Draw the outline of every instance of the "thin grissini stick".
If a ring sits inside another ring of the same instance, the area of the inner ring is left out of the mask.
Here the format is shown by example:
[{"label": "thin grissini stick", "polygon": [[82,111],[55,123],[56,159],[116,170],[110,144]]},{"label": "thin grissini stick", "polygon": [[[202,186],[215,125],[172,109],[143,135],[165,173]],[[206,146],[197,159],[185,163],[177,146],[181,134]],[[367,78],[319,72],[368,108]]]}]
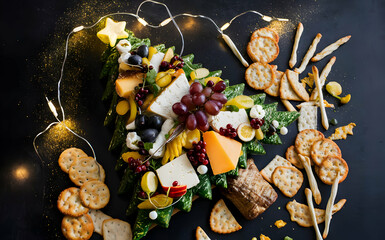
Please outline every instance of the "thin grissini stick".
[{"label": "thin grissini stick", "polygon": [[320,204],[322,199],[321,194],[318,187],[317,183],[311,168],[310,158],[309,157],[298,154],[299,157],[303,166],[305,169],[309,182],[310,187],[313,193],[315,201],[318,204]]},{"label": "thin grissini stick", "polygon": [[324,49],[319,53],[314,56],[311,60],[311,61],[315,62],[320,60],[322,59],[333,52],[339,48],[339,46],[340,46],[350,40],[351,35],[349,35],[342,38],[331,44]]},{"label": "thin grissini stick", "polygon": [[297,111],[294,107],[290,102],[290,101],[283,99],[281,99],[281,101],[287,110],[287,111],[294,112],[292,111]]},{"label": "thin grissini stick", "polygon": [[332,211],[334,203],[337,193],[338,189],[338,185],[340,178],[340,172],[338,172],[336,177],[334,180],[331,190],[331,194],[326,207],[325,214],[325,228],[322,236],[323,236],[324,240],[327,237],[329,230],[332,214]]},{"label": "thin grissini stick", "polygon": [[305,193],[309,209],[311,215],[312,221],[316,234],[316,238],[317,240],[321,240],[323,239],[321,235],[320,230],[319,230],[317,222],[314,208],[312,200],[312,191],[308,188],[306,188],[305,191]]},{"label": "thin grissini stick", "polygon": [[[319,77],[321,86],[323,87],[326,81],[326,79],[332,68],[336,60],[336,58],[334,55],[329,61],[325,67],[323,69]],[[313,88],[312,94],[310,98],[311,101],[315,101],[316,100],[318,96],[318,91],[316,87],[314,90]]]},{"label": "thin grissini stick", "polygon": [[305,55],[299,68],[295,68],[295,70],[293,70],[299,74],[303,72],[308,64],[310,60],[314,54],[316,50],[316,48],[322,36],[319,32],[314,39],[307,52]]},{"label": "thin grissini stick", "polygon": [[241,62],[245,67],[249,67],[249,63],[245,60],[237,48],[234,43],[227,34],[222,34],[222,37],[226,43],[230,48],[236,56]]},{"label": "thin grissini stick", "polygon": [[291,57],[289,61],[289,64],[290,68],[293,68],[295,65],[297,61],[297,51],[300,39],[304,29],[303,24],[300,22],[298,25],[294,41]]},{"label": "thin grissini stick", "polygon": [[320,98],[318,98],[321,111],[322,123],[323,126],[327,131],[329,127],[329,123],[325,108],[323,96],[322,89],[322,87],[319,80],[318,70],[317,67],[313,66],[312,68],[314,79],[314,81],[316,85],[319,97]]}]

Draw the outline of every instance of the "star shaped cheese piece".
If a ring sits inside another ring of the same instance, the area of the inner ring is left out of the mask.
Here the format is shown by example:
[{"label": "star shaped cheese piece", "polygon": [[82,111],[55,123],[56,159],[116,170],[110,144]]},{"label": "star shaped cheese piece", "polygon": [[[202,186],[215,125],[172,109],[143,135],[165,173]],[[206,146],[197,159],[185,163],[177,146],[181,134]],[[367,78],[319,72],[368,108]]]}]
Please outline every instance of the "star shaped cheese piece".
[{"label": "star shaped cheese piece", "polygon": [[119,22],[115,22],[111,19],[107,17],[105,28],[101,30],[97,33],[98,38],[103,42],[107,44],[110,44],[111,47],[114,47],[116,43],[117,39],[126,38],[128,37],[128,33],[125,30],[126,22],[124,21]]}]

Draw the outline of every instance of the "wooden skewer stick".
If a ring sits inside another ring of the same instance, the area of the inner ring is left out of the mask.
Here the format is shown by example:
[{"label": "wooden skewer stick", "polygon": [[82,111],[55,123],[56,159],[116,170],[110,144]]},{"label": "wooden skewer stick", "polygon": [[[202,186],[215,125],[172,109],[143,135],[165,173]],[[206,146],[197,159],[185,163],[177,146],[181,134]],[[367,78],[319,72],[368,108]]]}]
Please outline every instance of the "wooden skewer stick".
[{"label": "wooden skewer stick", "polygon": [[321,109],[322,124],[325,129],[328,130],[329,126],[329,123],[325,108],[324,102],[323,98],[322,87],[319,80],[319,75],[317,67],[313,66],[312,68],[314,79],[314,83],[315,81],[318,92],[320,109]]}]

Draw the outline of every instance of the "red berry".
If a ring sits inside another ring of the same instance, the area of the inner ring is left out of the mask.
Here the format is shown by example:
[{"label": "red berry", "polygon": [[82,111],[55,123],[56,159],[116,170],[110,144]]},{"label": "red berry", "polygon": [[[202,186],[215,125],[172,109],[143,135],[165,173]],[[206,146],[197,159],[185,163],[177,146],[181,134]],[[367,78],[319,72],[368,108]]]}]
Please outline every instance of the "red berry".
[{"label": "red berry", "polygon": [[174,187],[177,186],[178,186],[178,181],[174,181],[172,184]]},{"label": "red berry", "polygon": [[206,158],[202,163],[203,165],[207,165],[208,164],[208,160]]}]

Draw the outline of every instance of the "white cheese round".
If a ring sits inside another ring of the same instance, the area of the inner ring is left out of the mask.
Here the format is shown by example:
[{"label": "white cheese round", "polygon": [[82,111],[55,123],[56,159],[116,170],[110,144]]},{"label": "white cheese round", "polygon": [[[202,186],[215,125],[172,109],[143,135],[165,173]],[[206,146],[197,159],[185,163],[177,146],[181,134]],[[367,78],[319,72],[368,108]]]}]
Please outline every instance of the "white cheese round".
[{"label": "white cheese round", "polygon": [[156,211],[154,210],[155,211],[151,211],[149,214],[149,218],[153,220],[157,219],[158,215]]},{"label": "white cheese round", "polygon": [[251,108],[250,113],[250,117],[253,118],[257,118],[262,119],[264,118],[266,113],[265,112],[265,111],[261,105],[255,105]]},{"label": "white cheese round", "polygon": [[288,129],[286,127],[282,127],[280,130],[280,132],[282,135],[286,135],[288,133]]},{"label": "white cheese round", "polygon": [[272,123],[275,128],[278,128],[279,126],[279,122],[277,120],[273,120]]},{"label": "white cheese round", "polygon": [[198,173],[202,175],[202,174],[206,174],[208,170],[207,166],[203,165],[200,165],[197,169]]}]

